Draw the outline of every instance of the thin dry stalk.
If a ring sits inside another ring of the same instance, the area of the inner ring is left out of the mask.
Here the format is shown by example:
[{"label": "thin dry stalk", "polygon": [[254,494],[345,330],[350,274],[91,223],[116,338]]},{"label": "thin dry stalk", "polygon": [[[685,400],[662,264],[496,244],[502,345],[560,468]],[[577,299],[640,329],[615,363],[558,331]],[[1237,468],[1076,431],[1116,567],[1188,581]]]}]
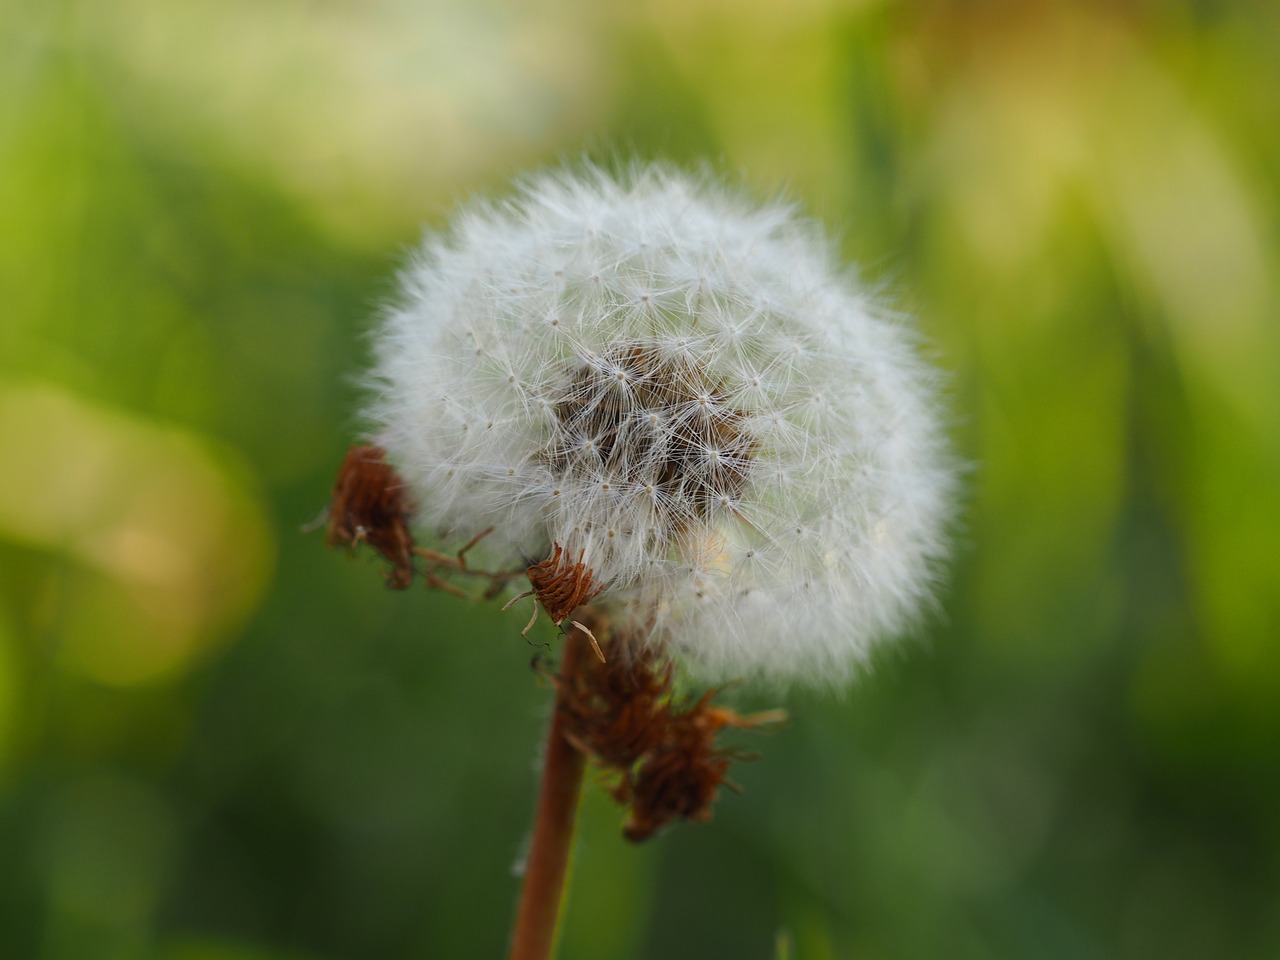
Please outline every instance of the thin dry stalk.
[{"label": "thin dry stalk", "polygon": [[[524,877],[524,881],[509,960],[547,960],[553,953],[561,909],[586,758],[565,736],[570,717],[566,709],[563,683],[557,689],[555,709],[549,731],[533,837]],[[587,634],[575,625],[565,631],[560,677],[574,677],[580,668],[588,642]]]}]

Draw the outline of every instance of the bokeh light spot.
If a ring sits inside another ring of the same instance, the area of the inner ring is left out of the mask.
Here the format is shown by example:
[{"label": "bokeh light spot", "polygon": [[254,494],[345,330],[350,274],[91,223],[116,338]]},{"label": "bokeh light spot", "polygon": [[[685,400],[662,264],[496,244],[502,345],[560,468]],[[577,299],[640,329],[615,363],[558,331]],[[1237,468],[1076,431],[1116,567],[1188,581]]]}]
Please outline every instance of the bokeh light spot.
[{"label": "bokeh light spot", "polygon": [[260,506],[227,456],[213,453],[190,434],[156,426],[95,406],[53,386],[33,384],[0,389],[0,456],[17,467],[0,474],[0,537],[66,557],[68,564],[51,585],[47,628],[57,639],[57,656],[64,669],[103,683],[127,685],[179,674],[246,619],[264,590],[272,568],[274,546]]}]

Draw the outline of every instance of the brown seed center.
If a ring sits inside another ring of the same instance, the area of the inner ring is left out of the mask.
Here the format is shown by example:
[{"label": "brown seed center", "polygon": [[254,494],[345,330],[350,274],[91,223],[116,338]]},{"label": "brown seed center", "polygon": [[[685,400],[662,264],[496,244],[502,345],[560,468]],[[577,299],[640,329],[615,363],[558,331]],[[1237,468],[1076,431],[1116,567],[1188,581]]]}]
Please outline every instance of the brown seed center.
[{"label": "brown seed center", "polygon": [[706,521],[717,506],[731,506],[745,488],[756,444],[747,428],[747,415],[728,401],[724,387],[685,358],[667,355],[650,345],[622,345],[591,358],[574,371],[564,392],[553,404],[558,430],[546,457],[559,478],[618,491],[648,501],[654,519],[676,529],[686,529],[697,521]]}]

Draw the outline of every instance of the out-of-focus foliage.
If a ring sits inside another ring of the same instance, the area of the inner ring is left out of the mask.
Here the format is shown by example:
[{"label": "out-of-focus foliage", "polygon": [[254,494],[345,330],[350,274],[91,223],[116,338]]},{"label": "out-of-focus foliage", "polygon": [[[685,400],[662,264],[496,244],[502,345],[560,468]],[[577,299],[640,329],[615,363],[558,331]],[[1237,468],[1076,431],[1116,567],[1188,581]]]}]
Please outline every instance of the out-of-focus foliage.
[{"label": "out-of-focus foliage", "polygon": [[[583,155],[708,160],[758,192],[791,194],[841,237],[845,253],[921,323],[951,379],[957,441],[973,468],[946,611],[842,700],[791,694],[794,722],[735,772],[746,793],[722,797],[714,822],[628,848],[600,791],[586,797],[564,957],[1273,957],[1280,954],[1280,60],[1280,12],[1258,2],[1022,3],[648,0],[612,8],[583,0],[300,3],[20,0],[0,8],[0,910],[0,957],[243,960],[499,956],[506,937],[549,691],[531,673],[522,617],[422,591],[392,595],[367,556],[349,562],[298,531],[322,507],[353,422],[366,327],[404,249],[455,202],[530,165]],[[777,698],[739,690],[748,707]]]}]

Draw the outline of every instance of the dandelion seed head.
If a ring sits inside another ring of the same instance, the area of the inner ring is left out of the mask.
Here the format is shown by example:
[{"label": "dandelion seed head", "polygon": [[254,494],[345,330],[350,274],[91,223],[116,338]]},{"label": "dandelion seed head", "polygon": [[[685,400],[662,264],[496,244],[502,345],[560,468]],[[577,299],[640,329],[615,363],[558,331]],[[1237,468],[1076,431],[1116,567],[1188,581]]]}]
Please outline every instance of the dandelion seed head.
[{"label": "dandelion seed head", "polygon": [[447,231],[429,235],[402,276],[403,293],[377,329],[368,413],[374,435],[412,491],[419,525],[458,543],[494,527],[479,547],[497,562],[551,555],[553,544],[584,564],[616,624],[628,633],[681,655],[707,680],[746,677],[839,684],[861,665],[875,645],[905,630],[929,599],[942,557],[955,473],[941,431],[935,375],[920,361],[910,326],[878,307],[836,263],[822,234],[786,205],[753,206],[731,191],[666,169],[645,167],[616,178],[595,169],[535,175],[504,203],[474,205],[459,213]]}]

